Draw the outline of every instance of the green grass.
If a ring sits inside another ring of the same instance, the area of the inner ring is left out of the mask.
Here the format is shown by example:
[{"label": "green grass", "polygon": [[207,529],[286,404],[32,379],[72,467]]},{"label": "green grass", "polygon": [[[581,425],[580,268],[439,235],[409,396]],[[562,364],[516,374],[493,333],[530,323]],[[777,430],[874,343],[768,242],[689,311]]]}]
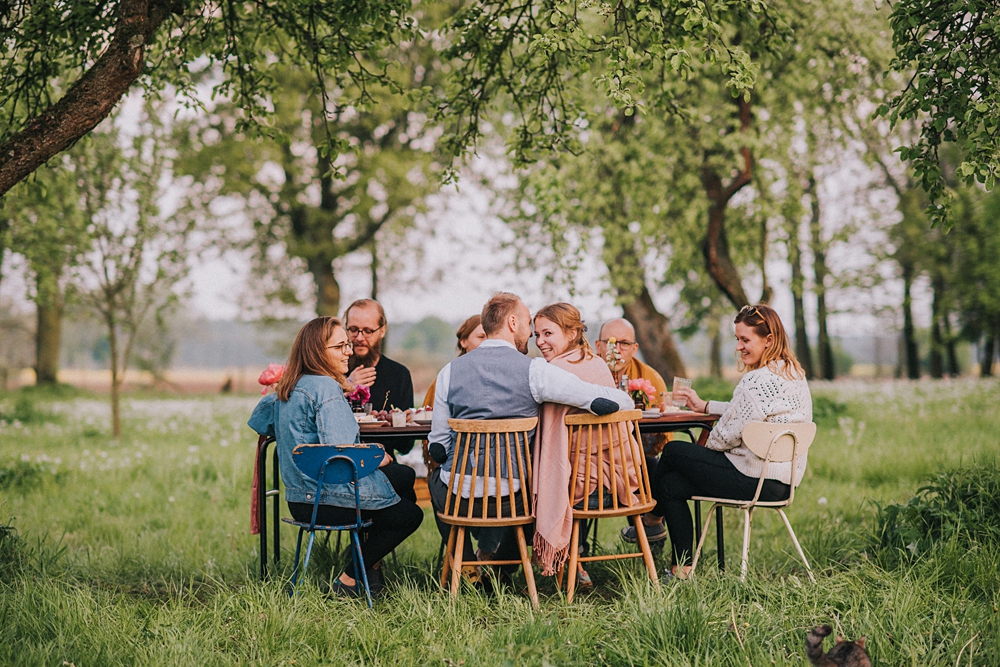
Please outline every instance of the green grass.
[{"label": "green grass", "polygon": [[[948,383],[816,384],[818,434],[807,475],[789,515],[816,570],[818,584],[810,584],[777,517],[765,512],[755,519],[749,580],[738,581],[739,519],[727,513],[728,572],[717,573],[712,537],[698,579],[651,590],[637,562],[592,566],[597,589],[566,606],[549,579],[539,577],[543,606],[536,612],[517,591],[489,599],[470,592],[453,601],[437,591],[432,566],[438,545],[431,516],[389,564],[390,595],[373,611],[356,602],[327,599],[316,584],[336,569],[333,557],[321,552],[301,595],[289,600],[282,581],[290,567],[293,532],[284,533],[283,570],[275,582],[258,583],[257,539],[249,535],[249,488],[255,439],[245,425],[254,397],[126,398],[124,436],[112,441],[106,400],[72,392],[0,394],[0,522],[13,528],[0,530],[0,664],[5,665],[499,665],[805,665],[802,643],[808,627],[828,622],[849,638],[866,635],[875,665],[995,665],[1000,663],[1000,558],[991,503],[976,504],[946,488],[949,479],[974,480],[982,497],[997,490],[990,475],[956,473],[894,515],[879,507],[906,506],[929,479],[950,469],[995,465],[1000,384],[973,381]],[[925,524],[939,531],[912,553],[902,542]],[[945,530],[950,525],[993,519],[993,530]],[[618,525],[601,522],[603,544],[615,549]]]}]

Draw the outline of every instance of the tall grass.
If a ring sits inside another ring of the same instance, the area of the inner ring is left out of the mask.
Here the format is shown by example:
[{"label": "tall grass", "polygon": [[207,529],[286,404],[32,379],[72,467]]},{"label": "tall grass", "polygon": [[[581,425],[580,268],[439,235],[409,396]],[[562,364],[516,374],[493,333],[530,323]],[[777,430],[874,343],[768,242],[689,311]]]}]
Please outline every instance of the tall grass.
[{"label": "tall grass", "polygon": [[[258,583],[256,539],[247,533],[253,438],[244,423],[255,400],[237,397],[185,399],[150,397],[125,401],[125,434],[113,441],[105,401],[85,396],[29,396],[37,421],[0,418],[0,525],[0,619],[0,664],[25,665],[410,665],[805,665],[802,643],[808,627],[827,622],[848,637],[866,636],[875,665],[995,665],[1000,663],[1000,627],[998,621],[1000,554],[991,536],[997,516],[985,500],[996,474],[988,470],[999,412],[996,382],[815,385],[814,392],[824,405],[806,479],[789,514],[818,576],[814,586],[805,575],[779,519],[766,513],[755,519],[749,580],[738,581],[739,520],[727,514],[728,571],[714,570],[714,539],[695,580],[650,588],[638,563],[595,564],[591,572],[598,587],[567,606],[550,580],[541,577],[542,608],[534,611],[518,587],[491,599],[469,590],[455,602],[437,591],[432,566],[438,547],[431,515],[388,563],[389,595],[371,612],[361,603],[326,598],[317,583],[337,572],[333,555],[321,553],[301,594],[290,600],[281,579],[290,568],[293,533],[285,533],[282,567],[273,582]],[[612,550],[619,525],[601,524],[602,542]],[[10,415],[20,395],[0,396],[0,415]],[[926,534],[918,549],[907,549],[913,531]]]}]

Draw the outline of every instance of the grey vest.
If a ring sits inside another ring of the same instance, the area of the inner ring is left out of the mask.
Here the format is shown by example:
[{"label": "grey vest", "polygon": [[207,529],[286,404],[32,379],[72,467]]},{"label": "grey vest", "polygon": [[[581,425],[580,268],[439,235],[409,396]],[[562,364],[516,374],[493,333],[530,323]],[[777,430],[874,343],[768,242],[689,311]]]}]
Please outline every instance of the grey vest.
[{"label": "grey vest", "polygon": [[[504,419],[538,416],[538,406],[531,393],[529,383],[530,358],[508,346],[481,346],[472,352],[457,358],[451,362],[449,391],[447,397],[451,418],[466,419]],[[451,471],[455,445],[455,433],[452,434],[447,460],[441,467],[445,470]],[[501,476],[506,475],[506,460],[501,460]],[[497,476],[491,461],[490,477]],[[521,461],[514,460],[515,475]],[[471,460],[468,465],[470,471],[473,464]],[[529,451],[527,446],[520,451]]]}]

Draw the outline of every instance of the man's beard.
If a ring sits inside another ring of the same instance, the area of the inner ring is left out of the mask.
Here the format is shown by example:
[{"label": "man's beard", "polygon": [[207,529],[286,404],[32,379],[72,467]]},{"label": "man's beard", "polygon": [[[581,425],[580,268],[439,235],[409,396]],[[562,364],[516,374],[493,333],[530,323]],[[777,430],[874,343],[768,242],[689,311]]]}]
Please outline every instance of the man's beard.
[{"label": "man's beard", "polygon": [[528,354],[528,342],[531,336],[530,328],[525,333],[519,332],[519,335],[515,336],[515,340],[514,340],[516,349],[523,354]]},{"label": "man's beard", "polygon": [[369,347],[367,354],[363,355],[352,355],[349,359],[349,372],[360,366],[364,366],[370,368],[374,368],[381,355],[382,345],[382,339],[380,339]]}]

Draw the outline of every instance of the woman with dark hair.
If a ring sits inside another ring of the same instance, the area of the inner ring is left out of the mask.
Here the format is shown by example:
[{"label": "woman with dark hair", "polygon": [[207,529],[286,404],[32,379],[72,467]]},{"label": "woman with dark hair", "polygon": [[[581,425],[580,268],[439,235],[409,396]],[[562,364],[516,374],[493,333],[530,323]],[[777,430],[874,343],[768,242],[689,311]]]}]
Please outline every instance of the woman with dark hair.
[{"label": "woman with dark hair", "polygon": [[[689,442],[671,441],[664,447],[653,480],[653,492],[658,504],[653,512],[643,517],[647,537],[652,541],[661,540],[669,533],[673,554],[673,564],[669,573],[682,579],[689,574],[693,547],[693,523],[687,500],[696,495],[750,500],[756,492],[764,462],[744,445],[741,438],[742,430],[749,422],[799,423],[812,421],[811,397],[804,373],[791,348],[788,337],[777,313],[767,305],[744,306],[735,318],[737,368],[746,374],[739,383],[730,402],[710,401],[700,398],[692,388],[679,388],[676,393],[693,410],[721,415],[704,447]],[[760,497],[761,501],[779,501],[788,497],[792,485],[799,485],[807,462],[804,456],[794,472],[790,463],[770,463]],[[637,542],[635,527],[629,526],[622,531],[623,540]]]},{"label": "woman with dark hair", "polygon": [[[348,362],[353,350],[345,330],[336,318],[320,317],[309,322],[298,333],[275,394],[264,397],[253,412],[248,424],[258,433],[275,435],[282,479],[286,488],[286,501],[294,520],[307,522],[311,519],[317,484],[298,470],[292,458],[292,450],[299,444],[347,444],[359,442],[359,428],[343,392],[349,385],[346,377]],[[373,595],[381,590],[382,578],[379,566],[381,560],[419,527],[424,514],[413,501],[399,497],[383,471],[377,471],[359,481],[362,517],[373,520],[362,547],[364,563]],[[355,518],[355,494],[352,484],[324,485],[316,523],[330,525],[352,523]],[[349,560],[343,573],[332,585],[337,595],[354,596],[359,593],[357,582],[346,573],[353,572],[353,561]],[[391,457],[385,456],[382,466],[392,463]]]}]

